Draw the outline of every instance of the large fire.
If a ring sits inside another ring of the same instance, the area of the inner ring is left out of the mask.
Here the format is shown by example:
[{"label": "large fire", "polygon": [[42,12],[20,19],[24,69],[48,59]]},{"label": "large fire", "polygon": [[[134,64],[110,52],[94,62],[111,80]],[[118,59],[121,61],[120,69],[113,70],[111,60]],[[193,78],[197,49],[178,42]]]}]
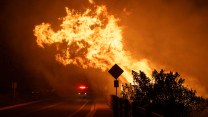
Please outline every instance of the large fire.
[{"label": "large fire", "polygon": [[[115,63],[117,64],[125,71],[122,76],[122,82],[131,82],[133,81],[131,73],[131,70],[141,70],[147,73],[150,73],[150,68],[148,64],[146,59],[138,61],[132,58],[130,54],[124,50],[123,45],[122,28],[118,24],[119,19],[108,13],[106,6],[95,6],[91,9],[86,9],[86,11],[82,13],[66,8],[67,15],[61,19],[62,23],[61,24],[61,30],[55,31],[51,28],[51,24],[47,23],[43,23],[39,25],[35,26],[34,34],[37,38],[37,45],[43,48],[51,45],[55,45],[57,52],[55,56],[56,60],[64,65],[73,64],[85,69],[90,68],[101,69],[99,70],[105,71],[109,70]],[[92,4],[95,4],[92,0],[88,1]]]}]

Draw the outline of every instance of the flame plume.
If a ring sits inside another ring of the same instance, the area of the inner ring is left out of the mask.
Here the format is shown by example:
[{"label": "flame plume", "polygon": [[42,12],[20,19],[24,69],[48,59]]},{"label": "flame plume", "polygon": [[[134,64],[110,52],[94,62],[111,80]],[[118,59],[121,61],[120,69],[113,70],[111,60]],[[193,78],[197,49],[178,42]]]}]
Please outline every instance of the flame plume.
[{"label": "flame plume", "polygon": [[[118,24],[119,19],[114,17],[113,15],[109,15],[105,6],[95,6],[94,10],[90,9],[86,9],[86,11],[82,13],[76,12],[74,10],[70,10],[66,8],[67,15],[61,19],[62,21],[61,25],[61,29],[57,31],[54,31],[49,23],[43,23],[39,25],[35,26],[34,34],[37,38],[36,42],[39,46],[43,48],[55,44],[56,46],[57,53],[55,56],[56,60],[64,65],[73,64],[85,69],[90,68],[101,69],[99,70],[106,71],[108,70],[116,63],[125,71],[122,76],[123,76],[121,80],[124,82],[132,82],[131,70],[142,70],[146,72],[146,73],[150,73],[150,68],[148,64],[146,59],[141,60],[137,61],[130,56],[130,53],[126,52],[123,48],[122,38],[122,28]],[[92,2],[93,4],[93,0],[89,0]]]}]

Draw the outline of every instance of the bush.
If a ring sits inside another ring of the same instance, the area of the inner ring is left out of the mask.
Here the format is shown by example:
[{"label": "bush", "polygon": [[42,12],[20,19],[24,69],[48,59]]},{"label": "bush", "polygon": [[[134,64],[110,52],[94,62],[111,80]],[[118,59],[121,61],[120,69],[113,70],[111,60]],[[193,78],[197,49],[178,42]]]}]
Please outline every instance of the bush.
[{"label": "bush", "polygon": [[202,97],[196,96],[196,91],[195,91],[184,86],[183,84],[185,81],[177,72],[175,73],[172,72],[166,73],[162,70],[159,72],[155,70],[154,70],[152,74],[152,79],[148,78],[145,73],[141,71],[138,73],[134,71],[132,71],[133,78],[135,83],[137,86],[135,90],[135,94],[134,99],[138,104],[138,106],[146,108],[146,109],[151,111],[155,111],[165,116],[171,117],[180,116],[189,116],[190,113],[194,111],[202,111],[207,105],[207,100]]}]

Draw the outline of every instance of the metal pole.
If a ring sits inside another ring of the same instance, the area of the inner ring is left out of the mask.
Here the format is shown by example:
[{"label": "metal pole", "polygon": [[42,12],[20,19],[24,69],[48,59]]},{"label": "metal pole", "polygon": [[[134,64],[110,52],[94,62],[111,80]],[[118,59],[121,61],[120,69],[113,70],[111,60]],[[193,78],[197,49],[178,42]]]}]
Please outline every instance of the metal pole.
[{"label": "metal pole", "polygon": [[116,88],[116,98],[117,96],[117,86]]}]

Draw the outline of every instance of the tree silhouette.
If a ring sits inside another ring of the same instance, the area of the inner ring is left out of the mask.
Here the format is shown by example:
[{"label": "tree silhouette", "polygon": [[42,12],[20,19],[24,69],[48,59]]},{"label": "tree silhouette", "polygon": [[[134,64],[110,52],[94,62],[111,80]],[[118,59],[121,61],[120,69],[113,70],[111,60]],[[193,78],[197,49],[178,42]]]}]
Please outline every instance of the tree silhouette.
[{"label": "tree silhouette", "polygon": [[197,96],[196,95],[196,91],[195,91],[184,86],[183,84],[185,81],[177,72],[175,73],[172,72],[166,73],[162,70],[159,72],[155,70],[152,72],[152,76],[151,80],[147,77],[145,73],[141,71],[138,73],[134,71],[132,71],[133,78],[136,85],[136,91],[134,101],[138,103],[138,106],[141,106],[151,110],[152,111],[157,111],[165,116],[171,117],[174,116],[187,116],[193,111],[199,111],[204,109],[207,105],[207,100],[201,97]]}]

